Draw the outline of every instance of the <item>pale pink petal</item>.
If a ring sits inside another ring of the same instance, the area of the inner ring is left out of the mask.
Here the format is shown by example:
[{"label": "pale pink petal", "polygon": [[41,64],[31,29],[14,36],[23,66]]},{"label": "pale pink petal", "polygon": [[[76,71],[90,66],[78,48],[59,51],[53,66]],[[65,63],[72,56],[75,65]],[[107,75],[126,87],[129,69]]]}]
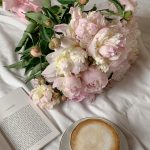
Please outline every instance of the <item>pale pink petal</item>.
[{"label": "pale pink petal", "polygon": [[78,7],[71,7],[70,9],[70,13],[72,17],[72,19],[76,19],[75,20],[79,19],[83,17],[83,15],[80,8]]},{"label": "pale pink petal", "polygon": [[47,55],[46,58],[49,63],[50,64],[54,62],[57,56],[59,56],[62,51],[62,47],[61,49]]},{"label": "pale pink petal", "polygon": [[17,7],[18,5],[17,1],[15,0],[3,0],[3,8],[6,10],[10,10],[14,7]]},{"label": "pale pink petal", "polygon": [[67,24],[58,24],[60,25],[55,25],[54,28],[55,31],[58,32],[65,34],[68,26]]},{"label": "pale pink petal", "polygon": [[6,10],[10,10],[17,14],[21,19],[25,20],[25,13],[29,11],[39,11],[41,10],[40,7],[32,3],[27,0],[4,0],[3,5],[4,9]]},{"label": "pale pink petal", "polygon": [[120,0],[121,4],[124,5],[125,5],[125,10],[128,11],[133,11],[134,12],[137,5],[137,0]]},{"label": "pale pink petal", "polygon": [[64,78],[62,77],[58,77],[60,78],[56,78],[53,83],[53,88],[63,89],[63,84]]},{"label": "pale pink petal", "polygon": [[45,79],[49,82],[53,82],[54,80],[57,76],[56,72],[56,68],[54,64],[55,63],[51,63],[42,73],[42,77],[43,75]]},{"label": "pale pink petal", "polygon": [[126,60],[128,59],[128,53],[126,49],[121,55],[119,58],[119,59],[111,61],[110,66],[110,71],[117,70],[119,68],[120,64],[121,64]]},{"label": "pale pink petal", "polygon": [[113,46],[109,45],[105,45],[103,46],[99,49],[99,53],[104,57],[108,58],[112,57],[116,55],[116,51]]},{"label": "pale pink petal", "polygon": [[101,92],[101,91],[108,83],[108,79],[106,74],[102,72],[97,68],[93,67],[90,67],[89,69],[81,74],[81,78],[83,83],[85,86],[85,91],[91,93],[97,93]]},{"label": "pale pink petal", "polygon": [[53,85],[53,87],[55,87],[59,89],[59,90],[63,92],[64,95],[70,99],[73,99],[80,95],[80,94],[82,87],[80,79],[74,76],[70,76],[68,77],[64,77],[55,79]]},{"label": "pale pink petal", "polygon": [[119,81],[123,78],[125,74],[129,69],[131,66],[128,62],[129,61],[125,61],[123,62],[118,66],[117,70],[114,70],[113,73],[112,79],[118,81]]},{"label": "pale pink petal", "polygon": [[78,96],[74,97],[75,98],[71,99],[77,102],[80,102],[84,100],[89,98],[90,96],[91,95],[83,91],[81,91]]},{"label": "pale pink petal", "polygon": [[61,47],[64,48],[68,48],[76,45],[76,41],[73,41],[75,40],[70,38],[64,37],[61,39]]},{"label": "pale pink petal", "polygon": [[81,72],[85,71],[87,69],[87,65],[83,63],[78,62],[80,63],[76,62],[77,63],[73,66],[72,73],[76,74],[76,75],[80,73]]},{"label": "pale pink petal", "polygon": [[89,55],[95,57],[97,56],[96,45],[97,42],[99,41],[103,41],[103,40],[107,35],[109,31],[109,28],[104,28],[102,29],[97,33],[92,41],[89,45],[88,50]]}]

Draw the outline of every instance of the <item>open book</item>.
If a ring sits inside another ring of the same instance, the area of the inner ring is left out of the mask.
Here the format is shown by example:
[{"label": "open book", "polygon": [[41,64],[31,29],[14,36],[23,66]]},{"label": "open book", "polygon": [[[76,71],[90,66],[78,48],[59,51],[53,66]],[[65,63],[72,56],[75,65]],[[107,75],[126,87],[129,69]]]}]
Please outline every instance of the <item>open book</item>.
[{"label": "open book", "polygon": [[22,88],[18,88],[18,89],[14,91],[6,96],[0,99],[0,150],[38,150],[40,149],[51,141],[56,137],[59,135],[59,131],[54,127],[50,121],[38,107],[34,105],[30,99],[30,98]]}]

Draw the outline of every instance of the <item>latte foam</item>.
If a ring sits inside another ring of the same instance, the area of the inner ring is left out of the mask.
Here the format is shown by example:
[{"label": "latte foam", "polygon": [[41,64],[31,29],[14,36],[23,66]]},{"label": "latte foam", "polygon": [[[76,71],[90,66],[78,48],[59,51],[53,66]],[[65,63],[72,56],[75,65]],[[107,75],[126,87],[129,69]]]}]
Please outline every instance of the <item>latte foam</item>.
[{"label": "latte foam", "polygon": [[71,134],[71,138],[70,143],[72,150],[120,150],[120,142],[118,134],[114,128],[109,124],[99,119],[88,119],[78,124]]}]

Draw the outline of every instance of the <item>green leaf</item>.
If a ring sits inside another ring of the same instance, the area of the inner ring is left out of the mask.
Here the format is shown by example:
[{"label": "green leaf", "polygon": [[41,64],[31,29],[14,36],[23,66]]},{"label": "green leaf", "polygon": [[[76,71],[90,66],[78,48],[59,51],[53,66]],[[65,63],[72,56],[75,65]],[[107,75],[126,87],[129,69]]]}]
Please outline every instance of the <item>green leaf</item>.
[{"label": "green leaf", "polygon": [[43,0],[42,2],[42,6],[45,8],[50,8],[51,6],[51,0]]},{"label": "green leaf", "polygon": [[35,23],[31,23],[26,27],[28,28],[24,31],[28,33],[33,33],[35,29],[37,26],[37,24]]},{"label": "green leaf", "polygon": [[50,9],[53,14],[58,14],[60,10],[60,7],[56,5],[55,5],[50,8]]},{"label": "green leaf", "polygon": [[124,8],[118,0],[108,0],[113,3],[117,9],[117,10],[119,14],[119,15],[123,17]]},{"label": "green leaf", "polygon": [[65,23],[66,24],[70,23],[71,18],[71,14],[67,13],[66,13],[61,20],[61,23]]},{"label": "green leaf", "polygon": [[36,58],[32,57],[33,58],[29,57],[31,58],[27,61],[29,62],[25,69],[25,74],[28,74],[36,65],[40,63],[40,58]]},{"label": "green leaf", "polygon": [[37,33],[37,31],[34,33],[28,33],[28,38],[25,43],[24,46],[24,50],[26,50],[36,45],[37,45],[37,44],[39,40],[39,28]]},{"label": "green leaf", "polygon": [[27,77],[25,82],[27,83],[27,82],[31,81],[31,80],[41,76],[42,72],[40,71],[38,72],[34,75]]},{"label": "green leaf", "polygon": [[33,46],[34,44],[35,46],[33,38],[31,33],[27,33],[32,42]]},{"label": "green leaf", "polygon": [[[34,63],[35,59],[34,58],[30,58],[29,61],[29,62],[25,69],[25,75],[27,75],[32,69],[35,65],[35,61]],[[37,61],[37,63],[38,63],[38,62]]]},{"label": "green leaf", "polygon": [[28,37],[24,45],[24,50],[31,48],[33,46],[32,42],[33,41],[29,38]]},{"label": "green leaf", "polygon": [[75,0],[58,0],[59,3],[64,4],[73,4],[77,1]]},{"label": "green leaf", "polygon": [[36,28],[37,24],[33,23],[32,23],[28,25],[27,28],[24,33],[22,38],[18,44],[15,50],[16,52],[20,50],[21,50],[21,49],[28,39],[28,33],[33,33],[35,28]]},{"label": "green leaf", "polygon": [[28,64],[28,62],[26,61],[20,61],[11,65],[5,66],[6,67],[10,69],[11,68],[21,69],[26,67]]},{"label": "green leaf", "polygon": [[27,49],[19,53],[20,54],[21,54],[20,60],[28,61],[31,57],[30,52],[31,48]]},{"label": "green leaf", "polygon": [[[29,71],[31,71],[30,76],[27,77],[26,82],[29,82],[31,80],[40,76],[41,76],[42,71],[48,66],[48,62],[41,63],[36,65],[33,69],[30,68]],[[32,70],[32,71],[31,70]]]},{"label": "green leaf", "polygon": [[50,28],[46,28],[42,26],[40,28],[40,39],[44,40],[48,42],[49,42],[54,33],[54,31]]},{"label": "green leaf", "polygon": [[58,22],[57,18],[53,12],[51,11],[51,7],[50,9],[46,8],[42,8],[42,9],[49,18],[56,24],[58,24]]},{"label": "green leaf", "polygon": [[113,16],[117,16],[118,14],[113,11],[112,11],[108,9],[104,9],[99,11],[101,12],[101,13],[105,15],[105,17],[108,16],[108,17]]},{"label": "green leaf", "polygon": [[32,66],[31,68],[29,64],[25,69],[25,71],[24,75],[28,75],[31,71],[33,68]]},{"label": "green leaf", "polygon": [[0,6],[2,6],[2,0],[0,0]]},{"label": "green leaf", "polygon": [[37,23],[41,25],[46,25],[44,26],[48,28],[52,27],[52,23],[50,19],[46,16],[43,14],[39,12],[28,12],[27,14],[26,12],[26,17],[33,20]]},{"label": "green leaf", "polygon": [[133,14],[132,11],[126,11],[124,14],[124,19],[128,21],[132,18]]},{"label": "green leaf", "polygon": [[48,46],[49,42],[41,39],[39,43],[39,44],[42,54],[47,55],[51,52]]},{"label": "green leaf", "polygon": [[33,67],[39,63],[40,63],[40,58],[38,58],[32,57],[29,61],[28,65],[32,65],[32,67]]},{"label": "green leaf", "polygon": [[30,53],[31,49],[31,48],[25,50],[24,51],[19,53],[19,54],[26,55]]},{"label": "green leaf", "polygon": [[48,66],[48,62],[44,62],[44,63],[37,64],[33,69],[31,72],[30,76],[32,76],[36,74],[40,71],[42,71]]},{"label": "green leaf", "polygon": [[16,48],[15,47],[15,52],[16,52],[20,51],[23,46],[26,42],[26,41],[28,38],[28,37],[27,33],[24,33],[23,36],[19,42]]},{"label": "green leaf", "polygon": [[70,9],[68,6],[65,10],[64,8],[61,18],[61,24],[64,23],[68,24],[69,23],[71,18],[71,14],[69,13]]}]

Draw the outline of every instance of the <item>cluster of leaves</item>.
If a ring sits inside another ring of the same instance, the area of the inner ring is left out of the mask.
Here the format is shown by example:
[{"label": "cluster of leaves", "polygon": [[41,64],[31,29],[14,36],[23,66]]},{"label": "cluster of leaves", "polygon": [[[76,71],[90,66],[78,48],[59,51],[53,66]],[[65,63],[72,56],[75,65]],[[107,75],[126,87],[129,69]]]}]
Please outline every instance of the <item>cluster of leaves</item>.
[{"label": "cluster of leaves", "polygon": [[[43,6],[41,11],[39,12],[28,12],[26,13],[26,17],[30,23],[24,33],[21,40],[20,41],[15,50],[15,52],[16,52],[21,55],[20,59],[17,63],[7,66],[8,68],[25,69],[25,75],[27,76],[26,81],[27,82],[31,80],[40,76],[41,76],[42,71],[47,67],[48,63],[46,60],[46,55],[54,51],[48,47],[49,43],[51,40],[55,35],[54,29],[54,25],[64,23],[68,24],[70,22],[71,16],[69,13],[70,7],[74,5],[75,1],[76,0],[57,0],[63,5],[55,6],[51,6],[51,1],[49,0],[43,0]],[[34,46],[38,47],[41,51],[42,54],[41,57],[33,57],[30,52],[31,50]]]},{"label": "cluster of leaves", "polygon": [[113,3],[116,8],[117,11],[114,11],[107,9],[100,10],[106,17],[107,15],[106,19],[111,20],[112,20],[113,17],[119,16],[120,18],[120,20],[124,20],[128,21],[132,18],[133,14],[132,11],[125,11],[125,6],[122,5],[119,0],[108,0],[112,3]]}]

